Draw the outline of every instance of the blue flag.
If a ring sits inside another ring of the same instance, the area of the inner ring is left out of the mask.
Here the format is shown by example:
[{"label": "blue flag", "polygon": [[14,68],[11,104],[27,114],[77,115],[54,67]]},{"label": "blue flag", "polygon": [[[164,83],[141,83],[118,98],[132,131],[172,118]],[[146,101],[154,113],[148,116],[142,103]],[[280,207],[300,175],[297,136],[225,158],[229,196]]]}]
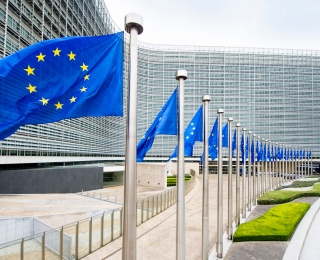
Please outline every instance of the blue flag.
[{"label": "blue flag", "polygon": [[303,157],[303,153],[301,149],[299,152],[300,161]]},{"label": "blue flag", "polygon": [[270,144],[268,144],[267,158],[267,161],[271,161],[271,151]]},{"label": "blue flag", "polygon": [[215,160],[217,158],[218,154],[218,117],[217,117],[211,132],[208,140],[209,152],[209,154],[212,160]]},{"label": "blue flag", "polygon": [[123,32],[105,36],[83,37],[65,37],[45,41],[34,44],[0,60],[0,112],[0,141],[18,130],[20,126],[30,124],[42,124],[59,121],[65,119],[76,118],[86,116],[123,116]]},{"label": "blue flag", "polygon": [[222,129],[222,147],[223,147],[227,148],[228,146],[229,132],[228,134],[229,130],[228,123],[226,123],[226,124]]},{"label": "blue flag", "polygon": [[[186,129],[184,133],[184,155],[187,156],[192,156],[193,154],[193,147],[195,143],[195,141],[198,141],[203,142],[202,138],[203,114],[203,106],[201,106],[195,115],[190,122]],[[168,160],[169,161],[173,158],[177,157],[178,150],[178,146],[177,146],[174,151],[173,153]]]},{"label": "blue flag", "polygon": [[232,142],[232,157],[234,157],[234,152],[237,148],[237,133],[235,128]]},{"label": "blue flag", "polygon": [[165,104],[159,113],[150,127],[145,134],[142,139],[139,143],[137,147],[137,161],[142,162],[147,152],[151,149],[155,136],[160,134],[171,135],[177,135],[177,87],[171,96]]},{"label": "blue flag", "polygon": [[254,142],[253,138],[252,140],[251,147],[251,162],[254,163],[255,159],[254,143]]},{"label": "blue flag", "polygon": [[262,159],[261,147],[261,143],[257,142],[259,141],[257,139],[256,146],[256,150],[257,160],[259,163]]},{"label": "blue flag", "polygon": [[248,140],[248,136],[245,143],[244,140],[244,135],[242,135],[241,142],[241,148],[242,158],[242,162],[243,164],[248,157],[248,148],[249,150],[248,146],[249,148]]},{"label": "blue flag", "polygon": [[267,151],[266,142],[263,149],[263,161],[266,162],[267,160]]}]

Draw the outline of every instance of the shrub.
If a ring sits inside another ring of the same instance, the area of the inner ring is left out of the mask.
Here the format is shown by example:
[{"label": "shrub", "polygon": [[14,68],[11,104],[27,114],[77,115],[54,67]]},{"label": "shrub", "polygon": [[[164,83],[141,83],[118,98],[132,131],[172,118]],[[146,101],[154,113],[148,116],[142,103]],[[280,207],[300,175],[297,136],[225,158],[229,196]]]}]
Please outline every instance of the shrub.
[{"label": "shrub", "polygon": [[320,197],[320,185],[318,184],[314,184],[314,186],[312,190],[308,191],[299,191],[279,190],[267,192],[258,199],[258,205],[262,205],[279,204],[289,202],[301,197]]},{"label": "shrub", "polygon": [[291,236],[294,230],[310,207],[310,204],[302,202],[291,202],[284,204],[275,206],[268,211],[263,215],[258,218],[253,220],[249,222],[244,223],[239,226],[234,235],[233,242],[254,241],[287,241]]}]

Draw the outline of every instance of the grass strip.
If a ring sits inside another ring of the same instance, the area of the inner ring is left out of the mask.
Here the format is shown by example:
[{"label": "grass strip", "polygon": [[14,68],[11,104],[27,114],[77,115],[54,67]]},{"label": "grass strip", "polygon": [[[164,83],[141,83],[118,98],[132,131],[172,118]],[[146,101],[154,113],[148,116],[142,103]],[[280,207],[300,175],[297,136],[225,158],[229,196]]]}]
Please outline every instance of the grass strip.
[{"label": "grass strip", "polygon": [[291,236],[296,227],[310,207],[310,204],[302,202],[291,202],[284,204],[275,206],[258,218],[253,220],[249,222],[244,223],[239,226],[234,235],[233,242],[255,241],[287,241]]},{"label": "grass strip", "polygon": [[261,196],[258,200],[258,205],[266,205],[279,204],[289,202],[301,197],[320,197],[320,185],[318,184],[314,184],[313,189],[308,191],[296,191],[282,190],[278,190],[267,192]]},{"label": "grass strip", "polygon": [[314,184],[319,182],[319,180],[302,181],[297,181],[299,180],[295,181],[290,185],[285,187],[286,188],[294,188],[309,187],[314,185]]}]

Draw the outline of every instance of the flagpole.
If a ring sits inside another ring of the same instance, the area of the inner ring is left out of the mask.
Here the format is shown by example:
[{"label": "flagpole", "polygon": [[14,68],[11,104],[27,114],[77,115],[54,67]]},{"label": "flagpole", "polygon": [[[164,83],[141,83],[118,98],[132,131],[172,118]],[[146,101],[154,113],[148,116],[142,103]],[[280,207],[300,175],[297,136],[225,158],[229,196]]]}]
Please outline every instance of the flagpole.
[{"label": "flagpole", "polygon": [[269,162],[268,160],[269,164],[269,177],[268,190],[271,191],[272,189],[272,168],[271,155],[271,151],[270,146],[272,143],[272,141],[269,141],[269,145],[268,154],[270,150],[270,157],[268,158]]},{"label": "flagpole", "polygon": [[282,173],[283,171],[282,180],[282,184],[284,184],[285,180],[285,158],[284,151],[285,149],[283,144],[281,145],[282,147],[282,156],[283,154],[282,159]]},{"label": "flagpole", "polygon": [[278,163],[277,153],[278,149],[278,143],[275,143],[275,164],[276,180],[276,185],[274,186],[278,187],[280,186],[279,183],[280,185],[279,173],[278,168],[279,170]]},{"label": "flagpole", "polygon": [[286,153],[285,164],[286,178],[286,182],[288,182],[289,181],[288,176],[288,145],[286,145]]},{"label": "flagpole", "polygon": [[125,16],[125,29],[130,35],[129,77],[128,86],[127,117],[126,144],[124,189],[123,222],[123,237],[122,260],[136,260],[136,225],[137,221],[136,206],[137,197],[136,176],[136,151],[137,143],[136,139],[137,121],[137,58],[138,54],[137,47],[137,36],[143,32],[143,20],[141,16],[134,13],[130,13]]},{"label": "flagpole", "polygon": [[248,162],[248,211],[251,211],[251,202],[252,204],[251,195],[251,146],[251,137],[252,131],[248,131]]},{"label": "flagpole", "polygon": [[237,141],[236,139],[237,145],[237,149],[236,166],[236,226],[237,228],[240,224],[240,125],[241,127],[240,123],[237,123],[236,126],[236,135]]},{"label": "flagpole", "polygon": [[229,135],[229,145],[228,164],[228,235],[228,239],[231,240],[232,240],[233,233],[232,224],[232,212],[232,187],[232,128],[232,124],[233,118],[228,118],[229,126],[228,125]]},{"label": "flagpole", "polygon": [[181,260],[185,259],[185,193],[184,174],[185,176],[184,169],[184,82],[187,78],[187,70],[176,70],[176,78],[179,82],[179,110],[178,115],[179,113],[178,128],[178,160],[177,183],[177,206],[176,229],[176,259]]},{"label": "flagpole", "polygon": [[306,152],[306,148],[303,150],[305,151],[304,155],[305,153],[304,160],[304,165],[305,173],[305,177],[307,177],[307,161]]},{"label": "flagpole", "polygon": [[254,155],[253,153],[254,158],[253,163],[253,206],[256,206],[257,192],[257,187],[256,170],[256,134],[253,134],[253,151]]},{"label": "flagpole", "polygon": [[276,187],[275,174],[275,142],[272,142],[272,190]]},{"label": "flagpole", "polygon": [[308,169],[308,176],[312,175],[311,174],[310,167],[310,160],[309,156],[310,152],[310,148],[307,148],[307,155]]},{"label": "flagpole", "polygon": [[[257,199],[260,198],[261,194],[261,175],[260,177],[261,173],[260,162],[261,161],[257,160]],[[260,148],[259,150],[260,144],[260,138],[261,140],[260,136],[257,136],[258,142],[258,147],[259,153],[261,153]],[[260,154],[259,157],[260,159]]]},{"label": "flagpole", "polygon": [[210,97],[209,95],[204,95],[202,98],[204,109],[204,128],[203,143],[204,141],[203,150],[204,148],[203,155],[203,190],[202,211],[202,259],[207,260],[209,255],[209,181],[208,158],[208,116]]},{"label": "flagpole", "polygon": [[264,173],[265,168],[265,164],[264,159],[265,161],[264,148],[264,143],[265,139],[263,138],[261,138],[262,147],[262,151],[261,166],[261,195],[263,195],[265,191],[264,188],[264,177],[265,171]]},{"label": "flagpole", "polygon": [[218,203],[217,220],[217,256],[218,258],[222,258],[223,254],[223,195],[222,170],[222,115],[225,111],[222,109],[218,109],[217,112],[219,118],[218,121],[218,129],[219,137],[218,135],[219,140],[218,147],[218,193],[217,199]]},{"label": "flagpole", "polygon": [[295,147],[295,155],[296,153],[295,160],[295,166],[294,166],[297,178],[298,180],[300,178],[298,170],[298,166],[297,168],[298,164],[297,151],[297,149],[299,148]]},{"label": "flagpole", "polygon": [[242,155],[243,159],[242,170],[242,218],[246,218],[246,135],[245,137],[246,128],[242,128],[243,134],[243,151],[244,155]]},{"label": "flagpole", "polygon": [[269,191],[268,190],[268,170],[269,166],[268,159],[268,148],[267,146],[268,140],[265,140],[266,151],[265,158],[266,162],[265,160],[265,184],[264,182],[265,186],[265,192]]}]

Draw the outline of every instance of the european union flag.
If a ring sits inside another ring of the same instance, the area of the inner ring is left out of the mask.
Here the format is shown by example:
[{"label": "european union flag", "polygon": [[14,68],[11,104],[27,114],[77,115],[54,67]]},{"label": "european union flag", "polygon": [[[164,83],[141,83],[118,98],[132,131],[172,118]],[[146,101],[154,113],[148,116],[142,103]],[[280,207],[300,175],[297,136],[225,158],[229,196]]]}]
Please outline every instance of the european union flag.
[{"label": "european union flag", "polygon": [[34,44],[0,60],[0,141],[18,130],[20,126],[30,124],[41,124],[59,121],[65,119],[87,116],[123,116],[123,32],[106,36],[84,37],[67,37],[49,40]]},{"label": "european union flag", "polygon": [[234,152],[237,148],[237,142],[236,144],[237,140],[237,133],[235,128],[232,142],[232,157],[234,157]]},{"label": "european union flag", "polygon": [[[201,106],[198,110],[197,112],[190,122],[186,129],[184,133],[184,155],[187,156],[192,156],[193,154],[193,147],[195,143],[195,141],[199,141],[201,142],[203,141],[202,136],[203,116],[203,106]],[[174,151],[173,153],[168,160],[169,161],[173,158],[177,157],[178,150],[178,146],[177,146]]]},{"label": "european union flag", "polygon": [[139,143],[137,147],[137,161],[142,162],[147,152],[151,149],[155,136],[159,134],[172,135],[177,135],[177,87],[171,96],[165,104],[159,113],[156,118]]},{"label": "european union flag", "polygon": [[271,161],[271,155],[270,144],[268,144],[267,158],[267,161]]},{"label": "european union flag", "polygon": [[227,148],[228,146],[229,132],[228,134],[229,130],[228,124],[227,122],[225,126],[223,126],[222,131],[222,147],[223,147]]},{"label": "european union flag", "polygon": [[261,149],[262,151],[261,146],[261,141],[260,144],[257,140],[256,144],[256,148],[257,160],[259,163],[262,159],[262,154]]},{"label": "european union flag", "polygon": [[248,136],[245,143],[244,140],[244,135],[242,135],[241,142],[241,146],[242,158],[242,162],[243,164],[248,157],[248,148],[249,150]]},{"label": "european union flag", "polygon": [[212,160],[215,160],[217,158],[219,150],[218,152],[218,117],[217,117],[211,132],[208,140],[209,152],[208,152]]},{"label": "european union flag", "polygon": [[254,140],[252,140],[251,147],[251,162],[254,163],[255,159],[254,143]]},{"label": "european union flag", "polygon": [[278,146],[276,154],[276,157],[280,160],[282,160],[282,152],[280,146]]}]

